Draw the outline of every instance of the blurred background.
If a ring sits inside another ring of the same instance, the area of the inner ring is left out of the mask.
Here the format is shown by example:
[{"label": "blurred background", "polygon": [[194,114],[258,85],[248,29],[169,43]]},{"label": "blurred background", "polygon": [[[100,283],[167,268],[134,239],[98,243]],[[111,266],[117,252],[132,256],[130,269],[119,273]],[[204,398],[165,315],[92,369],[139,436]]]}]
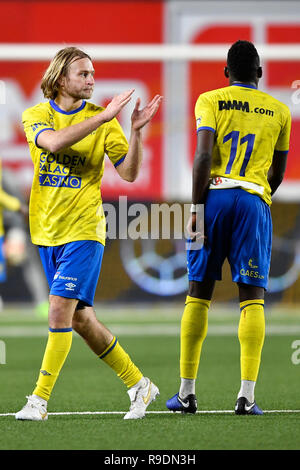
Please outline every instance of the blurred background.
[{"label": "blurred background", "polygon": [[[1,82],[0,127],[0,157],[2,161],[2,185],[8,193],[28,202],[33,171],[32,164],[22,125],[22,111],[44,100],[40,88],[41,78],[55,52],[66,45],[78,45],[94,58],[96,84],[92,101],[105,106],[114,94],[133,87],[144,104],[158,93],[164,96],[163,106],[144,132],[144,159],[141,173],[135,184],[123,183],[107,158],[102,187],[103,202],[114,204],[118,212],[118,196],[128,196],[128,206],[135,203],[191,203],[191,170],[196,138],[194,118],[194,106],[199,93],[227,85],[223,72],[227,47],[238,39],[254,41],[261,56],[264,75],[258,87],[290,106],[293,120],[290,149],[285,181],[275,197],[272,207],[274,238],[270,283],[266,298],[269,305],[288,305],[296,308],[300,301],[300,99],[296,90],[300,87],[300,2],[286,1],[130,1],[0,1],[0,78]],[[185,240],[108,240],[96,296],[96,302],[158,304],[183,303],[187,290]],[[0,284],[0,292],[4,306],[12,304],[32,305],[41,313],[47,304],[48,289],[35,247],[31,246],[27,224],[21,218],[4,209],[6,260],[0,268],[7,271]],[[222,283],[216,283],[215,302],[221,305],[237,301],[237,290],[231,279],[229,266],[225,262]],[[118,116],[125,133],[129,138],[132,103]],[[194,56],[195,46],[206,46],[201,49]]]}]

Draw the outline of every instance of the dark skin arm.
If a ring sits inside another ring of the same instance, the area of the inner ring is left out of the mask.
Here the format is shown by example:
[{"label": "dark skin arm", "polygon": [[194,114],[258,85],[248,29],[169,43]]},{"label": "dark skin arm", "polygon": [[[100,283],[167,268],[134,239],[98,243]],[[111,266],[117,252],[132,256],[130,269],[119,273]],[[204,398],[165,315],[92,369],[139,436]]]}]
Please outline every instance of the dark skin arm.
[{"label": "dark skin arm", "polygon": [[[212,153],[215,135],[213,131],[203,129],[198,132],[197,137],[197,142],[193,166],[193,174],[192,178],[193,182],[192,187],[192,200],[193,204],[203,204],[205,201],[209,184],[211,168]],[[188,223],[187,232],[192,239],[202,237],[204,235],[196,233],[196,213],[192,213],[191,217]]]},{"label": "dark skin arm", "polygon": [[200,130],[197,135],[197,144],[194,158],[193,169],[193,179],[192,200],[193,204],[200,204],[204,203],[209,183],[210,174],[211,170],[211,165],[212,153],[214,142],[214,132],[207,130]]},{"label": "dark skin arm", "polygon": [[287,154],[284,154],[275,150],[274,152],[272,164],[269,170],[268,175],[268,181],[270,185],[271,189],[271,195],[273,195],[282,182],[283,180],[287,162]]}]

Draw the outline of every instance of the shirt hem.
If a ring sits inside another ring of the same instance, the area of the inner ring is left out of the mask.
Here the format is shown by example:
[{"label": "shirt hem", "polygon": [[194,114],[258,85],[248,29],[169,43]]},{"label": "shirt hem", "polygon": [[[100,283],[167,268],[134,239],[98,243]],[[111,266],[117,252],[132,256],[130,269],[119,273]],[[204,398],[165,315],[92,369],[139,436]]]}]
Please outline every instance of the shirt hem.
[{"label": "shirt hem", "polygon": [[31,240],[34,245],[43,246],[60,246],[65,244],[74,242],[79,241],[95,241],[101,243],[104,247],[105,245],[105,240],[99,238],[85,237],[80,237],[78,238],[66,239],[58,240],[60,241],[54,243],[46,242],[44,241],[46,240],[33,239]]}]

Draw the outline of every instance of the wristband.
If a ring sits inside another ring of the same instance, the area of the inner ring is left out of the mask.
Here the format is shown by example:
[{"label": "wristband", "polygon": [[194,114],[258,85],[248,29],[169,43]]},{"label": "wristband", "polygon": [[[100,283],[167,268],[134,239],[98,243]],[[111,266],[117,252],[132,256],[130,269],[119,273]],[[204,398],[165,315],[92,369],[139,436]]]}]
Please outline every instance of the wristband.
[{"label": "wristband", "polygon": [[199,213],[201,209],[200,210],[201,204],[191,204],[190,212],[193,213]]}]

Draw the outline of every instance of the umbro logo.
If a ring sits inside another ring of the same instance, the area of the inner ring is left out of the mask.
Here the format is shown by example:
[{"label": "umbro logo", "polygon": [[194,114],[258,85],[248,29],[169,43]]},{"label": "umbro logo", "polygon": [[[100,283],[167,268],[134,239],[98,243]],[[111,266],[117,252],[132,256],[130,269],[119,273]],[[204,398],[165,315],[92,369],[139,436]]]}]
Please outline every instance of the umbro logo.
[{"label": "umbro logo", "polygon": [[70,283],[66,283],[65,285],[70,288],[72,288],[76,286],[76,284]]},{"label": "umbro logo", "polygon": [[45,370],[40,370],[41,374],[45,376],[51,376],[51,374]]},{"label": "umbro logo", "polygon": [[70,282],[65,284],[66,288],[66,290],[70,290],[73,291],[76,286],[77,285],[71,282]]}]

